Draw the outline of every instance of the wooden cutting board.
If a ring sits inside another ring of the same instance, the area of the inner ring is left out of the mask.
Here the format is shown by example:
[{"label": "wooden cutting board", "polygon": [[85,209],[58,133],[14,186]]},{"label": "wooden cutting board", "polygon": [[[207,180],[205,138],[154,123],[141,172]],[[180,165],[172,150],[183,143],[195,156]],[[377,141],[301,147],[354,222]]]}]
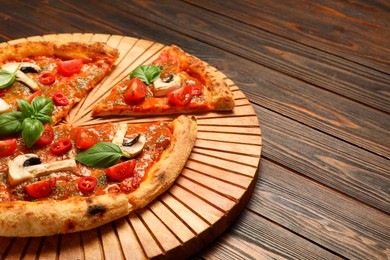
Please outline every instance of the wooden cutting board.
[{"label": "wooden cutting board", "polygon": [[[262,140],[261,132],[256,114],[246,97],[233,82],[220,72],[212,68],[224,77],[234,94],[236,106],[232,112],[199,114],[195,115],[198,120],[198,136],[195,146],[183,171],[173,186],[165,193],[144,209],[96,229],[71,234],[32,238],[8,238],[0,237],[0,258],[51,259],[134,259],[187,257],[204,247],[224,231],[237,217],[244,207],[251,195],[255,182],[260,159]],[[91,117],[91,106],[109,93],[110,88],[128,75],[138,65],[147,63],[157,57],[165,46],[159,43],[125,36],[102,34],[76,34],[58,34],[39,36],[16,40],[0,44],[0,46],[26,41],[79,41],[86,42],[95,41],[104,42],[120,51],[120,56],[113,71],[81,102],[74,108],[64,121],[76,125],[88,125],[111,121],[142,122],[171,119],[176,116],[138,118],[132,117],[103,119]]]}]

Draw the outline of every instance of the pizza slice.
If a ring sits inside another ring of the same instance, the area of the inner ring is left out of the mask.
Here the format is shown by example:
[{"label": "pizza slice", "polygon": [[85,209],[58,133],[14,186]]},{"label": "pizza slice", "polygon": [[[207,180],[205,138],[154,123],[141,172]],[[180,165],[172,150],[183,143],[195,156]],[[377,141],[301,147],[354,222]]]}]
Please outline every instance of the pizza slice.
[{"label": "pizza slice", "polygon": [[17,100],[26,100],[31,103],[35,96],[40,96],[47,97],[53,101],[53,109],[51,117],[54,124],[58,123],[62,118],[66,116],[72,107],[87,95],[88,91],[92,89],[97,83],[109,73],[118,57],[118,51],[105,44],[96,42],[90,43],[69,42],[65,43],[43,41],[41,42],[24,42],[0,48],[0,114],[20,110]]},{"label": "pizza slice", "polygon": [[51,140],[51,144],[29,148],[22,142],[21,137],[12,136],[0,142],[0,194],[0,236],[43,236],[91,229],[124,216],[137,209],[144,207],[169,188],[181,172],[190,154],[196,139],[197,125],[194,117],[180,116],[171,122],[164,121],[139,124],[115,123],[85,127],[75,127],[63,124],[45,131],[45,136]]},{"label": "pizza slice", "polygon": [[211,111],[231,111],[234,107],[234,99],[229,87],[225,83],[221,75],[212,70],[210,66],[176,46],[171,46],[166,48],[160,53],[159,57],[150,64],[138,66],[128,77],[115,85],[107,97],[93,107],[92,116],[143,115],[156,115],[186,113],[199,113]]}]

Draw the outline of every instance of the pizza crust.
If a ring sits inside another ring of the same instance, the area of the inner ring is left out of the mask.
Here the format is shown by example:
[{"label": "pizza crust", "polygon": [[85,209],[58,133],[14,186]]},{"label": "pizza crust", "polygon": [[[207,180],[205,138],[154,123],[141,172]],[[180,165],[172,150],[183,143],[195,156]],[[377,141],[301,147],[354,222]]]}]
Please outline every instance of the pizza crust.
[{"label": "pizza crust", "polygon": [[174,182],[180,174],[190,155],[196,140],[197,132],[197,125],[195,117],[180,116],[173,121],[173,134],[171,137],[171,142],[167,149],[162,154],[159,160],[152,167],[148,172],[146,178],[141,183],[138,189],[127,195],[129,201],[133,206],[135,210],[144,207],[168,189]]},{"label": "pizza crust", "polygon": [[20,201],[2,202],[0,205],[0,236],[26,237],[31,236],[45,236],[63,233],[68,233],[91,229],[112,221],[128,214],[133,210],[133,207],[129,204],[125,194],[107,194],[102,196],[90,197],[75,197],[62,201],[46,201],[32,202]]},{"label": "pizza crust", "polygon": [[31,42],[29,41],[6,46],[7,47],[0,48],[0,61],[8,60],[13,59],[21,59],[25,57],[34,57],[38,56],[51,55],[56,56],[63,59],[70,59],[81,58],[87,60],[102,58],[110,58],[115,59],[119,56],[118,49],[112,48],[105,44],[97,42],[88,43],[70,42],[60,43],[62,42],[50,42],[46,41],[38,42]]}]

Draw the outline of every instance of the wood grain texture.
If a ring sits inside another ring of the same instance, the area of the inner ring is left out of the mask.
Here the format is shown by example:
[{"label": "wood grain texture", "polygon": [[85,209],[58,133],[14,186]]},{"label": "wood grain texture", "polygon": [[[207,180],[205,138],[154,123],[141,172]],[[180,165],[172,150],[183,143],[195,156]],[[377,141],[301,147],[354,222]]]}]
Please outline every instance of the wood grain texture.
[{"label": "wood grain texture", "polygon": [[[255,112],[240,90],[230,80],[228,84],[232,89],[235,98],[242,101],[232,112],[198,114],[199,130],[199,138],[184,170],[175,183],[165,194],[142,210],[133,213],[126,217],[92,230],[71,234],[43,237],[39,243],[39,238],[18,238],[9,240],[3,238],[1,252],[3,258],[22,258],[24,254],[42,259],[80,259],[84,258],[97,259],[155,258],[178,255],[182,257],[187,257],[204,246],[205,241],[211,241],[228,227],[241,211],[249,198],[252,191],[260,159],[262,138]],[[136,66],[149,62],[158,56],[165,45],[136,38],[104,34],[85,34],[86,40],[79,34],[52,34],[18,39],[9,42],[38,41],[46,40],[67,42],[77,40],[105,42],[121,50],[117,64],[110,74],[93,89],[83,101],[76,105],[63,121],[73,125],[88,125],[106,122],[147,122],[172,119],[178,116],[149,117],[145,118],[127,117],[100,119],[91,116],[91,106],[110,92],[111,88],[130,73]],[[251,150],[242,151],[231,148],[251,146]],[[35,241],[35,247],[30,247],[31,241]],[[245,134],[241,134],[243,127]]]}]

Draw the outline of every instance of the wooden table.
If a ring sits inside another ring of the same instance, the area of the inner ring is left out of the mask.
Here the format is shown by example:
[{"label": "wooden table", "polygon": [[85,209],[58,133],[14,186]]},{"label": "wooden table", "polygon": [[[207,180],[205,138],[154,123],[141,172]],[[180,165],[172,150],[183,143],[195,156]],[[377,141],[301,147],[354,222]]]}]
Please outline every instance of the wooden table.
[{"label": "wooden table", "polygon": [[[128,36],[168,45],[175,44],[217,68],[236,84],[250,102],[260,122],[262,142],[261,159],[252,196],[240,215],[223,234],[192,256],[196,259],[266,259],[270,258],[323,259],[351,258],[356,259],[389,259],[390,255],[390,115],[390,3],[384,0],[351,2],[331,0],[303,1],[261,0],[225,1],[221,0],[149,1],[15,1],[1,0],[0,41],[5,42],[16,39],[40,35],[67,33],[93,33]],[[0,255],[4,258],[12,257],[12,244],[0,246]],[[110,258],[110,252],[104,252],[99,256]],[[120,256],[125,257],[127,253],[119,252]]]}]

